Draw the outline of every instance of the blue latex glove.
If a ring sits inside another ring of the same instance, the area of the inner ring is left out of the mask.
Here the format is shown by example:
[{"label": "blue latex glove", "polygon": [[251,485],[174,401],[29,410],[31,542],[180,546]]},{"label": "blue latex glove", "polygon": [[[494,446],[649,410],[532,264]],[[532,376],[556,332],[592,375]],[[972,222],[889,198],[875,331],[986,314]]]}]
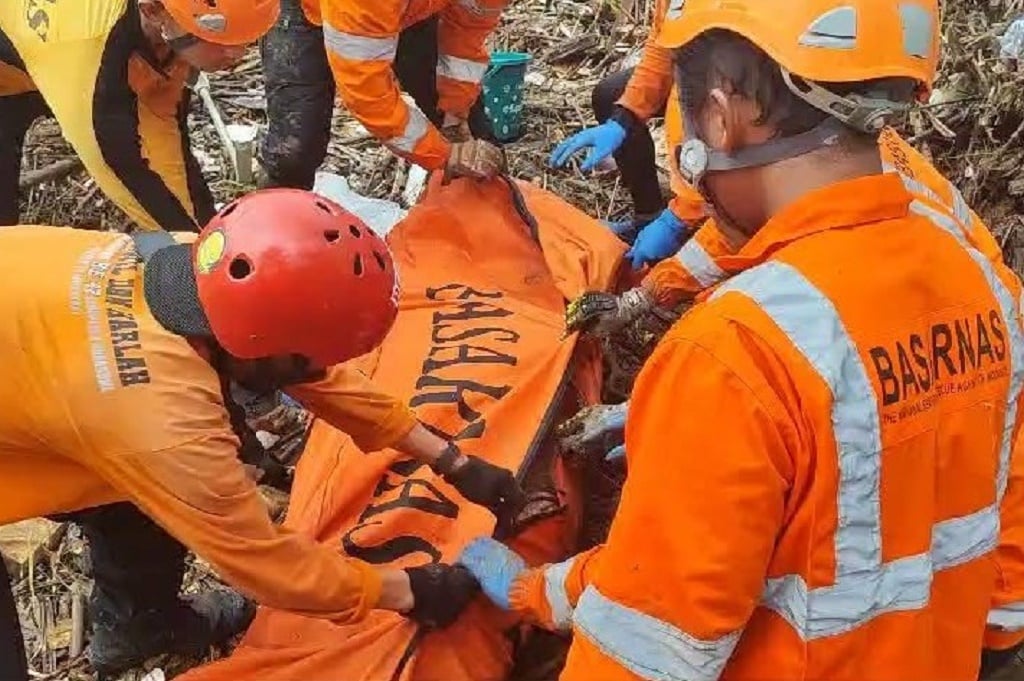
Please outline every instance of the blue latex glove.
[{"label": "blue latex glove", "polygon": [[638,225],[636,219],[632,219],[617,221],[601,221],[605,226],[621,240],[627,244],[632,246],[638,235]]},{"label": "blue latex glove", "polygon": [[631,261],[633,267],[636,271],[646,264],[656,263],[675,254],[682,246],[685,241],[688,226],[672,213],[670,209],[665,209],[658,217],[643,228],[633,245],[624,256]]},{"label": "blue latex glove", "polygon": [[623,143],[627,136],[627,131],[622,125],[615,121],[610,120],[601,125],[583,130],[560,143],[553,151],[548,162],[554,167],[562,167],[574,154],[586,148],[592,149],[580,167],[581,171],[590,171],[604,159],[615,152]]},{"label": "blue latex glove", "polygon": [[467,568],[479,582],[483,591],[491,601],[506,611],[511,609],[509,601],[512,584],[519,575],[527,569],[525,561],[517,554],[501,543],[489,537],[480,537],[470,542],[456,561]]}]

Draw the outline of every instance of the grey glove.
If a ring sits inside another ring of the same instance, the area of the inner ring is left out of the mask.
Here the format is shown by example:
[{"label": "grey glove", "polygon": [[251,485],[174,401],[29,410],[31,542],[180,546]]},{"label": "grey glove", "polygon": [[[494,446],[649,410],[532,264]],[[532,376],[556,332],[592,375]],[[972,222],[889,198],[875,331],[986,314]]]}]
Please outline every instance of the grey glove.
[{"label": "grey glove", "polygon": [[604,292],[588,292],[571,302],[566,311],[566,335],[576,331],[604,337],[615,333],[654,307],[654,301],[642,286],[629,290],[619,296]]}]

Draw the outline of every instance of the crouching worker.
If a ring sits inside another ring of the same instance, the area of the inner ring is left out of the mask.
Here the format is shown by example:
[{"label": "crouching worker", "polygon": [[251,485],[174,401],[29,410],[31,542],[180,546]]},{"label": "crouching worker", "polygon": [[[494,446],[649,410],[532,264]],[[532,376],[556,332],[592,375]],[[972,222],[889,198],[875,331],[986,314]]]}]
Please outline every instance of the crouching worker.
[{"label": "crouching worker", "polygon": [[938,2],[917,0],[734,0],[688,0],[680,18],[665,23],[660,39],[673,53],[682,106],[689,122],[679,162],[718,220],[748,237],[726,264],[733,276],[708,293],[669,331],[638,377],[625,426],[628,475],[606,545],[564,563],[533,569],[493,539],[475,540],[461,557],[495,603],[574,634],[562,681],[672,679],[777,679],[942,679],[972,681],[1010,658],[1024,639],[1024,452],[1019,445],[1024,358],[1019,279],[992,253],[990,240],[957,191],[931,191],[906,163],[887,163],[879,149],[879,134],[894,114],[929,95],[938,56]]},{"label": "crouching worker", "polygon": [[0,225],[17,225],[19,178],[24,137],[36,117],[51,115],[100,189],[140,228],[149,230],[196,231],[215,214],[214,201],[190,148],[187,121],[190,96],[185,84],[196,70],[217,71],[237,62],[251,44],[272,26],[279,12],[278,0],[76,0],[72,1],[0,2]]},{"label": "crouching worker", "polygon": [[673,82],[671,51],[659,44],[658,36],[670,8],[669,0],[659,0],[655,5],[651,31],[636,67],[613,73],[598,83],[592,94],[592,108],[599,125],[584,130],[563,141],[551,153],[550,164],[562,168],[574,154],[589,150],[579,169],[588,172],[609,156],[614,156],[621,181],[632,199],[633,215],[627,219],[607,224],[614,233],[633,247],[626,256],[636,269],[666,257],[678,249],[705,217],[704,205],[699,195],[680,177],[674,162],[670,163],[673,198],[666,204],[659,184],[655,144],[647,122],[654,118],[666,116],[666,142],[670,150],[679,143],[681,123],[678,104],[672,100]]},{"label": "crouching worker", "polygon": [[[223,208],[192,245],[175,243],[167,233],[120,234],[37,226],[0,229],[0,262],[8,276],[0,308],[11,322],[0,331],[0,397],[7,406],[0,417],[0,524],[37,516],[74,513],[90,541],[95,584],[89,608],[94,627],[89,656],[100,673],[113,673],[161,652],[197,652],[246,628],[254,608],[230,591],[216,591],[179,599],[186,552],[190,548],[244,595],[272,607],[345,622],[358,620],[375,608],[399,611],[423,625],[449,624],[475,592],[475,582],[461,569],[439,566],[382,571],[272,524],[255,486],[240,464],[227,393],[230,380],[259,393],[283,388],[311,412],[349,434],[364,452],[393,447],[433,467],[468,500],[490,507],[502,523],[519,511],[523,497],[511,473],[460,451],[422,426],[404,404],[374,390],[364,375],[340,363],[372,351],[387,334],[397,314],[398,283],[389,249],[366,225],[331,202],[302,190],[278,189],[250,194]],[[19,627],[11,611],[0,615],[9,648]],[[0,679],[24,678],[7,669],[23,656],[0,655]],[[33,266],[37,254],[45,254],[47,269]]]},{"label": "crouching worker", "polygon": [[[365,0],[281,0],[281,18],[261,42],[261,54],[266,84],[269,128],[260,152],[266,185],[311,189],[316,172],[326,157],[335,95],[370,133],[397,155],[428,170],[442,170],[450,177],[490,178],[504,169],[504,156],[494,137],[480,97],[482,79],[490,62],[486,42],[497,25],[508,0],[417,0],[368,4]],[[412,97],[414,104],[402,98],[403,90]]]}]

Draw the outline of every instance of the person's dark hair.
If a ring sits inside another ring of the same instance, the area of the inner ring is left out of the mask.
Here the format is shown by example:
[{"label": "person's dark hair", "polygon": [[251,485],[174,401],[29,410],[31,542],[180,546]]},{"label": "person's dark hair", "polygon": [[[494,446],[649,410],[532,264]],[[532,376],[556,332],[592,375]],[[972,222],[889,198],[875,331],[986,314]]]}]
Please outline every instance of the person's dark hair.
[{"label": "person's dark hair", "polygon": [[[695,113],[706,100],[711,89],[720,88],[755,102],[761,110],[758,124],[771,124],[777,128],[780,137],[789,137],[810,130],[825,120],[829,114],[807,103],[792,92],[783,79],[779,64],[756,45],[741,35],[724,29],[713,29],[699,36],[686,46],[675,51],[674,59],[681,103],[685,109]],[[839,95],[856,93],[908,102],[912,100],[917,85],[911,80],[903,78],[887,78],[853,83],[815,81],[821,86]],[[874,143],[878,134],[867,134],[848,127],[845,144]]]}]

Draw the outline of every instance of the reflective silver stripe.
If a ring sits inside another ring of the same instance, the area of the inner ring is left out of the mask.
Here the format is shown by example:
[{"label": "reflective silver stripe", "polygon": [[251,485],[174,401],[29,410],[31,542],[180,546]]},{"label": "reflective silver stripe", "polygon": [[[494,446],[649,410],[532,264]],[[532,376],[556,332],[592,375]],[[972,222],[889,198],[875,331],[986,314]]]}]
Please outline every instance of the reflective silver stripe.
[{"label": "reflective silver stripe", "polygon": [[476,84],[481,81],[488,67],[487,63],[482,63],[449,55],[441,55],[438,60],[436,73],[440,76],[455,80]]},{"label": "reflective silver stripe", "polygon": [[338,30],[325,22],[323,26],[324,42],[327,49],[343,59],[366,61],[393,61],[398,43],[397,36],[378,38],[355,35]]},{"label": "reflective silver stripe", "polygon": [[836,584],[811,590],[799,574],[768,579],[761,604],[781,614],[805,640],[843,633],[887,612],[920,608],[928,603],[933,572],[962,564],[994,550],[999,536],[999,504],[1005,491],[1018,400],[1024,380],[1024,335],[1016,322],[1015,301],[986,258],[969,244],[959,226],[948,216],[914,200],[911,210],[930,219],[936,226],[953,235],[982,270],[1000,307],[1007,329],[1011,372],[994,504],[967,515],[935,524],[929,552],[881,563],[879,502],[880,440],[878,408],[866,370],[833,305],[795,267],[772,261],[733,277],[712,295],[712,299],[735,291],[757,302],[821,376],[833,393],[832,420],[839,454],[840,486],[838,493],[839,522],[836,531]]},{"label": "reflective silver stripe", "polygon": [[385,145],[395,151],[402,153],[412,153],[416,145],[428,132],[430,123],[424,114],[417,108],[413,106],[408,106],[409,118],[403,133],[386,141]]},{"label": "reflective silver stripe", "polygon": [[708,641],[697,639],[668,623],[617,603],[601,594],[594,586],[587,586],[578,603],[574,617],[577,633],[585,637],[607,656],[639,677],[653,681],[714,681],[719,678],[740,637],[740,632],[735,632],[716,640]]},{"label": "reflective silver stripe", "polygon": [[1005,605],[991,610],[988,615],[987,620],[988,625],[1005,631],[1014,632],[1024,630],[1024,602],[1018,602]]},{"label": "reflective silver stripe", "polygon": [[696,239],[691,238],[676,255],[677,259],[687,271],[701,286],[706,288],[718,283],[726,278],[726,273],[717,266],[712,258]]},{"label": "reflective silver stripe", "polygon": [[545,596],[550,608],[553,622],[558,631],[570,631],[572,623],[573,608],[569,601],[568,595],[565,588],[565,579],[575,563],[575,556],[564,562],[552,565],[545,569]]}]

